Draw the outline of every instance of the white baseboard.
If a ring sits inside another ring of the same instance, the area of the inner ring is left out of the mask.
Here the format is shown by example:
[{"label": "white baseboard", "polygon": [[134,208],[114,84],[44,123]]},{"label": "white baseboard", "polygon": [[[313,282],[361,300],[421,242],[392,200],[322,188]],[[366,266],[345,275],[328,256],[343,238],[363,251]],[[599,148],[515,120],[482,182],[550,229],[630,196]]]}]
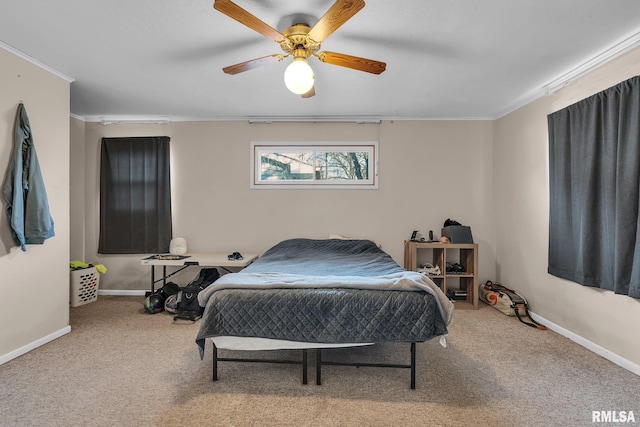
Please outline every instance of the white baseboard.
[{"label": "white baseboard", "polygon": [[113,296],[145,296],[145,290],[109,290],[107,289],[103,290],[99,289],[98,291],[98,295]]},{"label": "white baseboard", "polygon": [[640,365],[630,361],[570,331],[530,311],[531,317],[538,322],[557,333],[573,341],[591,351],[612,362],[617,365],[622,367],[639,376],[640,376]]},{"label": "white baseboard", "polygon": [[[0,355],[0,365],[1,365],[39,347],[64,335],[71,331],[71,326],[67,326],[46,336],[4,355]],[[146,291],[144,290],[99,290],[98,295],[134,296],[144,296]]]},{"label": "white baseboard", "polygon": [[33,342],[15,350],[4,355],[0,356],[0,365],[8,362],[34,349],[50,342],[70,332],[72,327],[67,326]]}]

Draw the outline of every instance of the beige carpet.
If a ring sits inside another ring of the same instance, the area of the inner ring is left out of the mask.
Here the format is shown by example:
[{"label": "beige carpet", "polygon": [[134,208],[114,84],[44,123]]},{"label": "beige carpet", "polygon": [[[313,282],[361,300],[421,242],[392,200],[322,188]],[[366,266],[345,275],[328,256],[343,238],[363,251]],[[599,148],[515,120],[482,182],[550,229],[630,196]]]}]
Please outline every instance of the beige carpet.
[{"label": "beige carpet", "polygon": [[[142,308],[143,297],[99,297],[97,302],[71,309],[71,333],[14,360],[0,366],[0,425],[21,426],[213,426],[276,425],[451,426],[476,425],[499,426],[592,426],[592,411],[611,410],[635,411],[636,424],[640,426],[640,378],[551,331],[537,331],[482,304],[479,311],[458,310],[451,325],[447,349],[433,341],[417,345],[417,390],[410,390],[408,369],[324,366],[322,386],[315,386],[315,371],[310,365],[308,386],[302,385],[299,366],[220,362],[219,381],[211,382],[211,346],[201,362],[194,340],[199,324],[174,324],[169,314],[146,315]],[[322,353],[325,360],[359,358],[374,362],[408,363],[409,344],[395,344]],[[299,353],[278,352],[279,356],[295,356]]]}]

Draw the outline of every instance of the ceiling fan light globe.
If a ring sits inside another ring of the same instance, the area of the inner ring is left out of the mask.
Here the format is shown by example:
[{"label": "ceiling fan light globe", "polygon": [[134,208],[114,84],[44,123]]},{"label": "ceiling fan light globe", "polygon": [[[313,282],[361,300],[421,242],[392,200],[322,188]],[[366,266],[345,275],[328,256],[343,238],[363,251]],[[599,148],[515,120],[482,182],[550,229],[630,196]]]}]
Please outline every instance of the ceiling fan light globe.
[{"label": "ceiling fan light globe", "polygon": [[285,70],[284,77],[285,84],[290,91],[296,94],[301,95],[310,91],[314,84],[315,77],[312,69],[304,58],[295,58],[292,62]]}]

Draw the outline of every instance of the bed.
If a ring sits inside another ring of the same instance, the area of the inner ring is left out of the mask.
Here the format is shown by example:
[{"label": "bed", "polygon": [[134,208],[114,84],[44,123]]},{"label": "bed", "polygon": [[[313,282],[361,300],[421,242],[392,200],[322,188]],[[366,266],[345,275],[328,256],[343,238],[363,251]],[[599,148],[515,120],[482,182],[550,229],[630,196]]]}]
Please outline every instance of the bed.
[{"label": "bed", "polygon": [[[199,294],[199,302],[205,309],[196,340],[203,358],[207,338],[213,342],[213,380],[217,379],[218,361],[262,361],[278,363],[298,363],[302,365],[303,384],[307,379],[307,350],[312,349],[316,351],[316,383],[321,385],[321,365],[341,364],[322,360],[322,349],[391,342],[405,342],[410,344],[411,364],[343,363],[348,365],[411,368],[411,388],[415,388],[415,344],[437,337],[445,338],[453,312],[453,305],[431,280],[419,273],[406,271],[374,243],[368,240],[315,239],[291,239],[280,242],[265,252],[263,256],[239,273],[226,274]],[[278,360],[219,358],[217,352],[219,348],[229,350],[301,349],[302,360]]]}]

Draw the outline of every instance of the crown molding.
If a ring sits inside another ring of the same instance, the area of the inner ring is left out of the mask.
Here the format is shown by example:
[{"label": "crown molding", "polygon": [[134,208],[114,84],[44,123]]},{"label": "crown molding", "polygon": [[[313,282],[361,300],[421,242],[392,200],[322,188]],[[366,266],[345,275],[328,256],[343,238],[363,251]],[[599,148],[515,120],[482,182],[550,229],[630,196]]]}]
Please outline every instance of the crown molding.
[{"label": "crown molding", "polygon": [[551,96],[556,92],[572,83],[573,81],[617,57],[640,45],[640,28],[633,33],[633,34],[622,39],[612,45],[603,51],[589,58],[558,76],[546,84],[527,93],[520,97],[513,103],[499,112],[494,119],[499,119],[516,110],[544,96]]},{"label": "crown molding", "polygon": [[0,42],[0,47],[9,52],[31,63],[36,66],[45,70],[61,78],[69,83],[71,83],[76,80],[64,74],[45,64],[30,56],[7,44],[1,41]]},{"label": "crown molding", "polygon": [[243,121],[252,124],[291,123],[344,123],[367,124],[379,124],[385,121],[393,122],[394,121],[490,121],[496,119],[493,117],[432,117],[422,116],[410,117],[388,116],[345,116],[341,117],[333,116],[259,116],[202,117],[168,116],[138,116],[134,115],[126,116],[82,116],[75,114],[71,114],[71,117],[86,122],[91,122],[100,123],[104,125],[115,124],[165,124],[181,122],[224,122]]},{"label": "crown molding", "polygon": [[640,44],[640,31],[624,39],[613,45],[604,51],[585,61],[541,88],[546,96],[553,95],[556,91],[561,89],[569,84],[576,79],[584,75],[598,67],[608,62],[614,58],[632,49]]}]

